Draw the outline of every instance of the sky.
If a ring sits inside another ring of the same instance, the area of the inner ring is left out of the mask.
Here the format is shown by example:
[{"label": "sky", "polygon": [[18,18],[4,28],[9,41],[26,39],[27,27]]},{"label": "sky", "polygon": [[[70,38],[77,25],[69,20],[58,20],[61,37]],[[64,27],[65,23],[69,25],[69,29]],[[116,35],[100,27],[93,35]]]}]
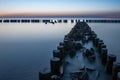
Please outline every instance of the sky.
[{"label": "sky", "polygon": [[44,16],[66,15],[93,15],[91,14],[95,15],[108,14],[112,16],[119,16],[120,10],[120,0],[0,0],[0,16],[13,16],[17,15],[16,16],[20,15],[29,16],[33,15],[33,16],[37,15]]}]

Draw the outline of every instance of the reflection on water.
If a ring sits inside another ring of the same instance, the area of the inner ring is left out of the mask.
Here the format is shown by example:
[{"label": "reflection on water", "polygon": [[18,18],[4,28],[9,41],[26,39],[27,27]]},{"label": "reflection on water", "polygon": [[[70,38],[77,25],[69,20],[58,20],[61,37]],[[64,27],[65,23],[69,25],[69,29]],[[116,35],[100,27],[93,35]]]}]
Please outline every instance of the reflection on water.
[{"label": "reflection on water", "polygon": [[20,23],[22,24],[17,23],[11,24],[13,23],[9,24],[9,23],[7,24],[4,23],[0,24],[0,38],[4,41],[18,41],[16,42],[20,41],[24,40],[23,41],[27,40],[28,43],[28,41],[39,40],[37,41],[42,40],[47,40],[47,38],[50,39],[55,38],[53,37],[57,38],[55,37],[59,38],[59,36],[63,35],[61,36],[65,36],[63,34],[67,33],[68,32],[69,32],[70,27],[74,24],[59,24],[61,25],[57,24],[53,25],[54,24],[50,24],[46,25],[48,24],[36,23],[37,24],[33,23],[35,24],[29,23],[25,23],[27,24]]},{"label": "reflection on water", "polygon": [[[54,24],[56,25],[50,24],[35,23],[33,24],[31,23],[21,24],[16,23],[12,24],[8,23],[10,24],[1,23],[3,24],[0,24],[0,80],[38,80],[38,71],[46,67],[49,67],[49,61],[51,57],[52,59],[52,52],[54,48],[55,50],[57,46],[60,41],[63,41],[64,35],[68,33],[70,31],[74,24],[69,23],[65,24],[64,23],[60,24]],[[97,33],[100,38],[103,39],[109,50],[109,52],[117,55],[118,58],[119,56],[119,48],[120,42],[119,44],[120,38],[119,39],[120,29],[120,24],[106,23],[89,23],[89,24],[93,30]]]}]

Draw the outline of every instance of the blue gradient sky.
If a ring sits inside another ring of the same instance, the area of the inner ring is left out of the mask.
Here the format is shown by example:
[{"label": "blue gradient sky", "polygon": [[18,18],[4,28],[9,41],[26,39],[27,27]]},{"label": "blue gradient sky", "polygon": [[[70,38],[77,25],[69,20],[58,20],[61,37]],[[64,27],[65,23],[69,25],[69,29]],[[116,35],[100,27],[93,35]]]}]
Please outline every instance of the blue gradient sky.
[{"label": "blue gradient sky", "polygon": [[66,14],[71,15],[75,15],[96,13],[105,13],[116,12],[120,12],[120,0],[0,0],[0,14],[1,16],[8,15],[68,15]]}]

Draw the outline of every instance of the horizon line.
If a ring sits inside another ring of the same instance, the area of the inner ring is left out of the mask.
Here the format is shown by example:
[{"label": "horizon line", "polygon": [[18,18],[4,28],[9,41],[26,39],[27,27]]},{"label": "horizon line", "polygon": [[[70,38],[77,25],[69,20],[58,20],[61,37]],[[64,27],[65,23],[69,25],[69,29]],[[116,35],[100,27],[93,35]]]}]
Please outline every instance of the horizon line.
[{"label": "horizon line", "polygon": [[0,18],[8,18],[6,17],[10,18],[21,17],[27,17],[25,18],[30,17],[54,17],[52,18],[57,17],[65,17],[69,18],[67,17],[74,18],[78,17],[89,18],[97,18],[95,17],[102,18],[120,18],[120,12],[115,12],[111,13],[93,13],[79,14],[47,14],[49,15],[45,14],[33,14],[29,13],[25,14],[10,14],[4,15],[0,15]]}]

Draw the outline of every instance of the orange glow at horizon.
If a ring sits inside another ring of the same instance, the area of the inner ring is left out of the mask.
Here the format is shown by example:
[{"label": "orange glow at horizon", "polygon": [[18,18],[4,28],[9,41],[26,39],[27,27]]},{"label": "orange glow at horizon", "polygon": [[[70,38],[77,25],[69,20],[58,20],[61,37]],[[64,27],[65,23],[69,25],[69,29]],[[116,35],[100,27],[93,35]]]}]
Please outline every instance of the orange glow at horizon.
[{"label": "orange glow at horizon", "polygon": [[95,12],[86,11],[78,12],[80,11],[76,12],[69,11],[63,12],[62,11],[56,12],[52,12],[48,11],[40,12],[41,11],[37,12],[18,12],[12,11],[10,12],[6,11],[2,11],[0,14],[0,16],[64,16],[69,15],[67,16],[74,15],[86,15],[90,14],[88,15],[95,14],[100,14],[103,12],[97,12],[93,11]]},{"label": "orange glow at horizon", "polygon": [[3,11],[5,12],[1,12],[0,15],[1,16],[15,16],[19,15],[28,16],[33,16],[37,15],[44,16],[49,16],[52,15],[50,16],[57,15],[75,15],[86,14],[86,12],[69,12],[71,11],[67,12],[69,11],[65,12],[46,12],[48,11],[44,12],[13,12]]}]

